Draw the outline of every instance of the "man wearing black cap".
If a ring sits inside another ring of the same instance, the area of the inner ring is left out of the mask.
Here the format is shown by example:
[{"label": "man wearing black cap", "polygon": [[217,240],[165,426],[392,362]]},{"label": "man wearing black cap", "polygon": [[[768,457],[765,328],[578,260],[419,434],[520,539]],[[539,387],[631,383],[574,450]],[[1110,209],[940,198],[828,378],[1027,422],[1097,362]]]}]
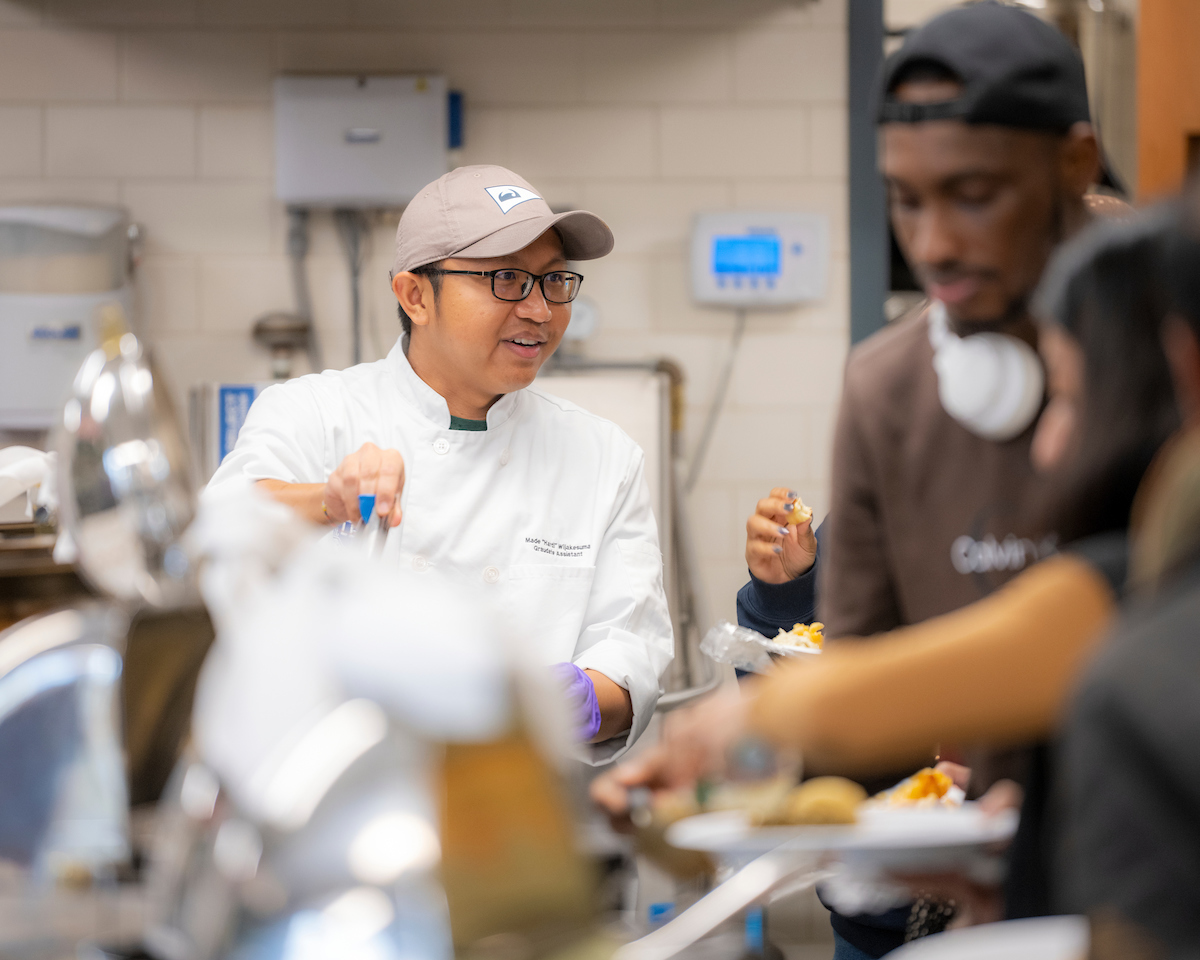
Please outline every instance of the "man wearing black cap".
[{"label": "man wearing black cap", "polygon": [[[1058,31],[1028,13],[989,0],[942,14],[911,33],[883,69],[879,97],[881,162],[895,235],[931,300],[854,350],[848,363],[834,442],[831,510],[821,534],[818,611],[830,637],[867,636],[952,611],[981,598],[1054,548],[1054,532],[1042,529],[1031,507],[1038,481],[1029,459],[1034,424],[1043,404],[1044,381],[1027,304],[1053,249],[1090,217],[1085,195],[1099,172],[1099,150],[1090,121],[1083,65],[1078,53]],[[928,932],[947,911],[900,908],[881,916],[833,917],[838,960],[881,956],[915,934]],[[803,571],[789,583],[751,581],[739,595],[739,603],[772,614],[767,633],[806,618],[812,607],[813,573]],[[978,789],[995,779],[995,764],[975,770]],[[798,535],[776,525],[778,550]]]},{"label": "man wearing black cap", "polygon": [[[879,95],[881,171],[888,184],[891,220],[901,247],[928,294],[930,302],[856,347],[848,362],[834,440],[831,505],[817,554],[819,615],[830,638],[866,636],[938,616],[978,600],[1055,548],[1055,532],[1041,528],[1033,508],[1039,484],[1030,459],[1034,423],[1044,403],[1044,377],[1027,304],[1054,248],[1090,219],[1088,193],[1099,171],[1099,148],[1090,121],[1083,65],[1079,54],[1057,30],[1024,11],[987,0],[940,15],[913,32],[884,66]],[[945,922],[947,912],[924,904],[875,916],[833,916],[837,960],[877,957]],[[789,628],[811,611],[813,587],[808,565],[788,582],[763,585],[753,577],[738,602],[773,615],[755,629]],[[614,777],[623,787],[679,773],[665,751]],[[723,748],[721,724],[708,723],[694,766],[707,762]],[[1009,897],[1011,916],[1038,912],[1038,891],[1021,891],[1027,898]],[[976,765],[972,786],[979,791],[995,779],[995,765]],[[938,690],[912,690],[913,697],[938,697]],[[780,542],[800,535],[778,526]],[[897,771],[877,784],[883,786],[910,771]]]},{"label": "man wearing black cap", "polygon": [[[1092,197],[1085,196],[1099,169],[1099,150],[1089,117],[1083,65],[1078,53],[1058,31],[1024,11],[988,1],[944,13],[913,32],[884,66],[880,94],[881,161],[895,234],[931,301],[858,347],[849,358],[834,444],[831,512],[822,532],[819,611],[830,636],[864,636],[945,613],[978,599],[1054,548],[1053,533],[1039,529],[1026,507],[1036,485],[1028,450],[1043,397],[1043,374],[1026,305],[1053,248],[1088,220]],[[785,584],[750,582],[744,590],[754,608],[774,611],[785,628],[812,607],[812,574]]]},{"label": "man wearing black cap", "polygon": [[[1038,480],[1029,460],[1033,426],[1043,402],[1043,376],[1027,304],[1054,247],[1089,219],[1084,195],[1096,179],[1100,154],[1090,119],[1082,60],[1063,35],[1034,16],[990,1],[944,13],[913,32],[885,65],[880,90],[881,168],[888,186],[891,221],[900,246],[929,296],[929,304],[856,347],[848,362],[834,442],[831,511],[823,536],[820,608],[830,636],[865,636],[949,612],[982,597],[1053,548],[1054,536],[1031,515]],[[833,919],[841,939],[838,957],[880,956],[915,932],[903,909],[883,918]]]},{"label": "man wearing black cap", "polygon": [[1090,122],[1082,62],[1067,40],[1049,25],[1022,11],[987,2],[945,13],[914,32],[885,65],[881,94],[881,161],[895,234],[932,303],[859,345],[850,357],[835,437],[832,503],[823,561],[822,616],[832,635],[866,635],[935,616],[979,599],[1045,552],[1049,533],[1030,525],[1026,509],[1036,482],[1028,451],[1043,392],[1034,328],[1026,304],[1054,247],[1088,220],[1085,193],[1097,176],[1098,148]]}]

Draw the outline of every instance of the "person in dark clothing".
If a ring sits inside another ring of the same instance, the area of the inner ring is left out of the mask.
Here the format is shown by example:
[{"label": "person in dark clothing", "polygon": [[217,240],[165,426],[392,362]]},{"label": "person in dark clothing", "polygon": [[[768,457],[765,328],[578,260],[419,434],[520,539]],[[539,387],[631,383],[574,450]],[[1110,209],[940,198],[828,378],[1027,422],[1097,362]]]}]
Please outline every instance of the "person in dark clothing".
[{"label": "person in dark clothing", "polygon": [[1186,427],[1159,456],[1138,497],[1131,555],[1131,598],[1082,682],[1067,714],[1058,770],[1064,785],[1058,883],[1061,909],[1088,914],[1092,928],[1091,956],[1099,960],[1135,958],[1194,958],[1200,956],[1200,702],[1196,688],[1200,672],[1200,190],[1193,184],[1183,210],[1181,227],[1168,244],[1166,284],[1174,310],[1162,330]]},{"label": "person in dark clothing", "polygon": [[[1161,210],[1128,225],[1099,225],[1060,254],[1043,284],[1036,306],[1042,320],[1042,349],[1053,377],[1052,400],[1043,415],[1033,452],[1035,460],[1064,463],[1048,496],[1045,511],[1063,536],[1066,548],[1104,575],[1117,598],[1123,596],[1127,574],[1128,531],[1134,500],[1154,458],[1181,422],[1160,334],[1170,303],[1166,290],[1166,245],[1176,222],[1173,210]],[[1055,908],[1050,860],[1059,825],[1049,809],[1055,782],[1052,745],[1044,741],[1034,749],[1018,833],[1010,851],[1010,872],[1006,888],[1006,917],[1016,918],[1051,914]]]},{"label": "person in dark clothing", "polygon": [[[1088,223],[1085,195],[1099,174],[1097,142],[1091,125],[1082,59],[1064,35],[1027,12],[990,1],[948,11],[911,32],[884,66],[879,92],[880,168],[889,190],[890,218],[899,244],[931,300],[854,348],[847,364],[833,441],[831,495],[822,562],[805,576],[821,583],[816,613],[830,639],[880,633],[948,613],[986,596],[1054,550],[1059,536],[1026,509],[1043,484],[1030,462],[1030,447],[1043,394],[1036,328],[1027,305],[1055,246]],[[904,942],[907,917],[864,919],[860,937],[853,921],[833,915],[840,960],[879,956]],[[976,766],[976,793],[1023,766],[1023,758],[964,757]],[[791,586],[794,609],[802,608],[808,585],[780,583],[767,591],[752,579],[749,594],[770,594],[772,608],[784,612]],[[875,790],[901,774],[885,770],[865,786]],[[880,922],[893,927],[890,948],[878,936]]]}]

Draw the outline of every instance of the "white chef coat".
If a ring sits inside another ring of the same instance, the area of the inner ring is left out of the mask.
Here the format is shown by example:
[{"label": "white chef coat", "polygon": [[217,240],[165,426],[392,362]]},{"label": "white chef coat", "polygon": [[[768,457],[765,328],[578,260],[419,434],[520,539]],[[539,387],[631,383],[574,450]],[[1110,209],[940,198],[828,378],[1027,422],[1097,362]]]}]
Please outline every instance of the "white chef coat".
[{"label": "white chef coat", "polygon": [[501,397],[487,413],[487,431],[451,431],[447,402],[413,372],[399,340],[384,360],[307,376],[269,387],[254,401],[234,447],[210,481],[209,490],[228,482],[275,479],[291,483],[324,483],[341,462],[367,442],[401,451],[405,464],[402,524],[389,534],[381,562],[395,564],[398,577],[449,576],[547,664],[566,661],[602,673],[629,691],[635,716],[629,734],[592,747],[592,763],[618,758],[646,728],[661,692],[660,679],[673,657],[673,636],[662,579],[662,558],[644,474],[644,456],[637,444],[613,423],[532,387]]}]

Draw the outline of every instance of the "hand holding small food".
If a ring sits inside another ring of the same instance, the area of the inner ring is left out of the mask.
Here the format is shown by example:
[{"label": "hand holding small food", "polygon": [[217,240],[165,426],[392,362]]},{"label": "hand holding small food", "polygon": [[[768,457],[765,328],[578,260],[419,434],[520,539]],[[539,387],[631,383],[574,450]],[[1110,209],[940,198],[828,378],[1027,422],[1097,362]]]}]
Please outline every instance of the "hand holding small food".
[{"label": "hand holding small food", "polygon": [[751,572],[758,579],[768,583],[779,584],[794,580],[810,570],[816,560],[817,544],[812,528],[812,510],[803,504],[799,494],[786,488],[774,488],[769,496],[759,501],[754,514],[747,521],[746,561]]},{"label": "hand holding small food", "polygon": [[366,443],[356,452],[346,457],[328,479],[322,492],[322,512],[328,523],[356,522],[361,519],[358,500],[359,494],[374,494],[375,508],[380,515],[390,516],[390,526],[397,526],[401,521],[400,497],[405,481],[405,463],[399,451],[392,449],[382,449],[371,443]]}]

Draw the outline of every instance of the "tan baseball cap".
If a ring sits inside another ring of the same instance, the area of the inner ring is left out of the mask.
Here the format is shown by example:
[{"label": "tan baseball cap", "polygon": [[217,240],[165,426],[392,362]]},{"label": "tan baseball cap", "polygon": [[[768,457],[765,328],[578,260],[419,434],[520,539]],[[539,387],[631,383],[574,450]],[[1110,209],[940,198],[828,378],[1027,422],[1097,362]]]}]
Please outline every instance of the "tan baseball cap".
[{"label": "tan baseball cap", "polygon": [[423,188],[404,210],[397,230],[394,272],[398,273],[451,257],[482,258],[505,256],[523,249],[553,226],[562,238],[566,257],[571,260],[597,259],[611,252],[615,240],[606,222],[588,211],[576,211],[554,214],[547,203],[527,181],[505,168],[493,165],[473,165],[456,168]]}]

